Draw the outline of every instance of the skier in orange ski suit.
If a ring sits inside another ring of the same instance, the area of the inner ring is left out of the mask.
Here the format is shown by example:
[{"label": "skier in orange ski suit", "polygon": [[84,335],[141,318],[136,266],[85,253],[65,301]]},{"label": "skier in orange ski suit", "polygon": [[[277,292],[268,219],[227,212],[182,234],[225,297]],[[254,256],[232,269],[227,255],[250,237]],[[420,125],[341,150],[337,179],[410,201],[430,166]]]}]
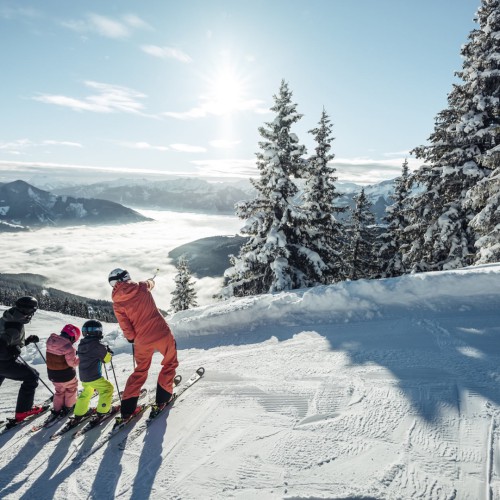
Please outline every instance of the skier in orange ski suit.
[{"label": "skier in orange ski suit", "polygon": [[156,391],[156,404],[161,405],[169,401],[173,391],[173,382],[178,364],[177,356],[176,343],[169,326],[156,305],[151,292],[155,284],[154,279],[149,279],[143,282],[133,282],[126,270],[116,269],[109,274],[108,281],[113,286],[112,297],[114,313],[127,340],[134,345],[136,366],[134,372],[129,376],[122,396],[121,409],[122,418],[126,418],[136,412],[138,399],[141,389],[146,381],[154,352],[158,351],[163,355],[162,368],[159,374]]}]

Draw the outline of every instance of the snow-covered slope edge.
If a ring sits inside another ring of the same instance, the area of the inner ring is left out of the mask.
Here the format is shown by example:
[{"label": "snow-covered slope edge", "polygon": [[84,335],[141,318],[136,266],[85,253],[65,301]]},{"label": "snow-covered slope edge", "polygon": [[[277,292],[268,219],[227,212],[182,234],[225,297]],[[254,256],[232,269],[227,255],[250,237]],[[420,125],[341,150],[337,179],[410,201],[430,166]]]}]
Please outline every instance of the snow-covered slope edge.
[{"label": "snow-covered slope edge", "polygon": [[456,311],[476,305],[494,310],[499,306],[500,292],[500,264],[491,264],[458,270],[417,274],[381,280],[361,280],[286,292],[230,300],[216,304],[177,313],[169,321],[175,330],[178,341],[190,343],[186,340],[196,335],[204,336],[216,334],[221,342],[224,335],[240,334],[240,341],[245,336],[255,340],[254,332],[278,325],[298,326],[320,324],[341,324],[352,321],[369,321],[386,317],[418,318],[430,313]]}]

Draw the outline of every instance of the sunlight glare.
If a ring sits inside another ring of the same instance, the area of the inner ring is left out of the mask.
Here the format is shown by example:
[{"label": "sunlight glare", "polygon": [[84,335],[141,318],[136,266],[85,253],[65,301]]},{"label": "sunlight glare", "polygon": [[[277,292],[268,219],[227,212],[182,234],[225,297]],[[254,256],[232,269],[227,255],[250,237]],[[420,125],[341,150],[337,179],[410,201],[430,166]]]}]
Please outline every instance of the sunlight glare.
[{"label": "sunlight glare", "polygon": [[235,111],[240,110],[245,106],[244,93],[245,95],[244,82],[236,73],[232,68],[226,67],[219,70],[214,77],[209,80],[209,90],[208,101],[211,109],[214,114],[221,115],[229,114]]}]

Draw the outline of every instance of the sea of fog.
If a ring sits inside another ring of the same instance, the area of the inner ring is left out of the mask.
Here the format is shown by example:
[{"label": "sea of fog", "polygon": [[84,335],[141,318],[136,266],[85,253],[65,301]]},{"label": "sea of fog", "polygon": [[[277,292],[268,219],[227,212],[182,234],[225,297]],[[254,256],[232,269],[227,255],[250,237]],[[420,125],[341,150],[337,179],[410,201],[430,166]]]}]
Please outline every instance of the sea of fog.
[{"label": "sea of fog", "polygon": [[[114,226],[81,226],[58,228],[45,228],[24,233],[2,233],[0,237],[0,273],[37,273],[49,278],[48,286],[91,298],[110,300],[111,288],[106,279],[112,269],[119,267],[127,269],[134,280],[139,281],[152,276],[159,267],[154,296],[158,306],[165,310],[170,307],[171,293],[175,287],[173,279],[176,273],[173,263],[167,256],[170,251],[178,246],[201,238],[218,235],[233,235],[239,232],[243,222],[235,216],[209,215],[166,211],[136,210],[154,221]],[[205,278],[195,281],[199,306],[214,302],[212,295],[219,291],[222,283],[222,279]]]}]

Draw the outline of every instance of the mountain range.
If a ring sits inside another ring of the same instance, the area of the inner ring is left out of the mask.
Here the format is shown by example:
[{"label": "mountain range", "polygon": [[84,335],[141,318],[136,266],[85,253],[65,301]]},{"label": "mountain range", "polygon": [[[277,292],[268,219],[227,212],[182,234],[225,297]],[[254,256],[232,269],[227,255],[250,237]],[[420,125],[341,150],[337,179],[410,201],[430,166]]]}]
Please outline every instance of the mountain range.
[{"label": "mountain range", "polygon": [[190,212],[216,213],[221,214],[234,214],[234,205],[239,201],[248,199],[251,185],[241,187],[237,184],[229,183],[212,183],[196,178],[182,178],[162,181],[153,181],[142,179],[135,181],[127,179],[61,188],[54,190],[55,193],[73,196],[86,197],[97,197],[128,206],[149,209],[157,209]]},{"label": "mountain range", "polygon": [[145,221],[150,219],[129,208],[108,200],[57,195],[33,186],[21,180],[0,184],[0,231],[14,231],[47,226],[58,226],[88,224],[119,224]]},{"label": "mountain range", "polygon": [[[0,183],[0,232],[14,232],[51,225],[56,226],[88,224],[118,224],[150,220],[131,208],[167,210],[200,213],[212,213],[234,215],[236,203],[251,199],[255,196],[255,190],[249,181],[231,182],[209,182],[199,178],[180,178],[167,180],[157,181],[145,179],[125,179],[61,187],[56,184],[46,190],[42,184],[37,187],[22,180]],[[386,207],[392,203],[391,196],[394,189],[394,180],[388,180],[380,183],[364,187],[365,193],[372,204],[372,210],[375,215],[377,223],[382,223]],[[337,182],[337,190],[341,195],[336,203],[340,206],[354,207],[355,203],[354,197],[360,192],[362,186],[351,183]],[[298,201],[302,192],[301,182],[297,181],[299,186]],[[339,216],[343,218],[349,217],[349,211]]]},{"label": "mountain range", "polygon": [[[249,181],[231,182],[209,182],[199,178],[181,178],[161,181],[121,179],[91,184],[59,187],[52,190],[56,194],[89,198],[96,197],[136,208],[171,210],[178,211],[227,214],[231,215],[235,214],[235,204],[242,201],[252,199],[255,195],[255,190]],[[364,187],[377,221],[380,222],[385,214],[385,208],[392,203],[390,196],[393,192],[394,188],[393,180],[387,180],[377,184]],[[355,207],[354,196],[360,192],[362,186],[351,183],[337,182],[337,190],[341,195],[337,202],[339,206]],[[302,182],[297,180],[299,192],[296,198],[300,198],[302,190]]]}]

